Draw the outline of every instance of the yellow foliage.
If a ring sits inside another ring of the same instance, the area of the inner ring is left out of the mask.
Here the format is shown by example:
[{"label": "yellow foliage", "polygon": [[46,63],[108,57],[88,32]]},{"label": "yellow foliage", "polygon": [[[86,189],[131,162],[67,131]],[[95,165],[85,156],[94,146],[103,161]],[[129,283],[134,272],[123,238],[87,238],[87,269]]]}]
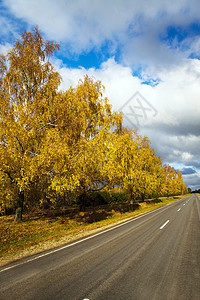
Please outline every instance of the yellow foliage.
[{"label": "yellow foliage", "polygon": [[[181,174],[166,166],[162,167],[161,159],[157,157],[150,147],[150,142],[147,137],[142,137],[135,131],[122,128],[123,120],[121,114],[114,112],[108,100],[104,95],[104,88],[100,81],[95,81],[87,76],[75,87],[65,91],[57,91],[62,77],[54,70],[48,59],[59,46],[53,42],[44,41],[37,27],[31,32],[23,32],[21,41],[17,41],[6,57],[0,55],[0,177],[2,184],[0,188],[1,210],[3,210],[16,200],[16,195],[29,197],[29,193],[35,187],[47,190],[54,190],[59,194],[68,191],[84,194],[89,190],[120,188],[128,192],[132,199],[155,193],[182,193],[186,190]],[[40,198],[38,203],[42,204],[44,200]]]}]

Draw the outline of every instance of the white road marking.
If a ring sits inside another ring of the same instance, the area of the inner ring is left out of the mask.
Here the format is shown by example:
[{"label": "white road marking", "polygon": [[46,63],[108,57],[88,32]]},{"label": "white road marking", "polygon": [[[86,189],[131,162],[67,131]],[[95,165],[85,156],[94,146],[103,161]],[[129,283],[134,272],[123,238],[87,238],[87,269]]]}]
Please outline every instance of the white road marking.
[{"label": "white road marking", "polygon": [[176,211],[180,211],[182,209],[180,208]]},{"label": "white road marking", "polygon": [[169,223],[169,220],[168,220],[159,228],[162,229]]}]

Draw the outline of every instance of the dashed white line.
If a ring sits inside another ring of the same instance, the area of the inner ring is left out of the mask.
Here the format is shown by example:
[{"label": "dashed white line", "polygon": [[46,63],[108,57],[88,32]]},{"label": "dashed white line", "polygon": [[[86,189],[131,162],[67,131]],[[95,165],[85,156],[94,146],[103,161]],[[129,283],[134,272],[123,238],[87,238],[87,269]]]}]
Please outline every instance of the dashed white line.
[{"label": "dashed white line", "polygon": [[162,229],[169,223],[169,220],[168,220],[159,228]]}]

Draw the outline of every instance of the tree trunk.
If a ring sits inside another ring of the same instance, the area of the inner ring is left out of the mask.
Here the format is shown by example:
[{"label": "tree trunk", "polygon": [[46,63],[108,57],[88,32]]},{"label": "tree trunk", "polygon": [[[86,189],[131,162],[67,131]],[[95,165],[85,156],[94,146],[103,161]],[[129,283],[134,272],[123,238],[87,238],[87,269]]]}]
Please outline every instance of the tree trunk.
[{"label": "tree trunk", "polygon": [[85,211],[86,205],[86,193],[82,193],[79,198],[80,200],[80,211]]},{"label": "tree trunk", "polygon": [[24,191],[21,191],[20,189],[18,196],[18,201],[17,206],[18,206],[16,210],[15,217],[14,221],[17,222],[22,221],[23,208],[24,200]]},{"label": "tree trunk", "polygon": [[144,202],[145,198],[145,194],[143,192],[141,196],[142,198],[142,202]]}]

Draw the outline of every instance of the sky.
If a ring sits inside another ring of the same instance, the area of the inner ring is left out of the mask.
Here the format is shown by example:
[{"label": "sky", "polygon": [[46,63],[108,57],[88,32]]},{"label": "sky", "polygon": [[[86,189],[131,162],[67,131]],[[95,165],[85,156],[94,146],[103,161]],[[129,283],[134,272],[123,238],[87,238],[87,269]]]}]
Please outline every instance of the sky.
[{"label": "sky", "polygon": [[124,126],[137,129],[141,135],[149,136],[152,147],[163,162],[171,165],[182,172],[185,184],[194,190],[200,187],[200,0],[54,0],[1,0],[0,5],[0,53],[6,54],[15,40],[20,38],[21,34],[24,30],[32,30],[37,24],[45,39],[56,41],[60,46],[60,51],[55,53],[51,61],[62,77],[61,89],[65,90],[72,86],[76,86],[79,80],[87,74],[95,80],[100,80],[105,87],[105,94],[112,105],[114,110],[122,112],[124,116]]}]

